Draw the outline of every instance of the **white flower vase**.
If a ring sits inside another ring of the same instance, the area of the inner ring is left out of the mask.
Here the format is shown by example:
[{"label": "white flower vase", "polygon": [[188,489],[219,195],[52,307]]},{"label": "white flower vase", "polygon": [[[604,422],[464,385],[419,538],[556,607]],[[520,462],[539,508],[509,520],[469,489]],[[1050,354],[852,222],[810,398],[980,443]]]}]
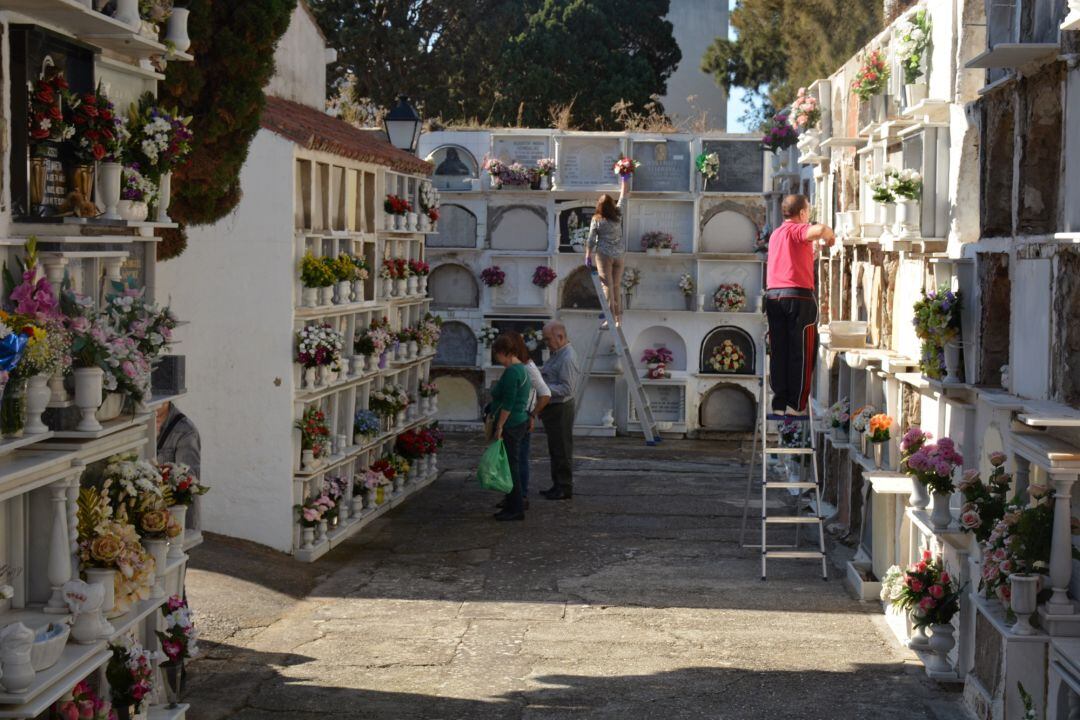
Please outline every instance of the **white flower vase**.
[{"label": "white flower vase", "polygon": [[136,31],[141,25],[141,17],[139,11],[139,4],[138,0],[117,0],[116,10],[113,15],[114,19],[128,26]]},{"label": "white flower vase", "polygon": [[919,200],[902,198],[897,200],[896,209],[896,227],[894,231],[898,238],[908,240],[920,237],[921,228],[920,215],[920,205]]},{"label": "white flower vase", "polygon": [[940,531],[948,529],[952,521],[951,512],[949,506],[951,493],[945,493],[933,492],[933,504],[930,516],[932,527],[935,531]]},{"label": "white flower vase", "polygon": [[158,188],[159,194],[156,203],[156,215],[155,220],[159,223],[171,223],[172,221],[168,214],[168,209],[171,202],[171,185],[172,173],[168,172],[163,174],[160,179]]},{"label": "white flower vase", "polygon": [[354,495],[351,501],[351,517],[358,517],[363,513],[364,505],[364,498],[362,492]]},{"label": "white flower vase", "polygon": [[69,401],[70,397],[64,383],[64,376],[63,372],[58,370],[49,379],[48,383],[51,395],[50,402],[59,403],[65,403]]},{"label": "white flower vase", "polygon": [[350,302],[352,287],[352,283],[349,281],[342,281],[337,283],[336,288],[336,302],[340,305],[348,304]]},{"label": "white flower vase", "polygon": [[948,657],[949,653],[955,645],[954,627],[948,623],[930,625],[931,635],[929,641],[929,647],[933,654],[928,660],[927,669],[931,671],[946,673],[952,670]]},{"label": "white flower vase", "polygon": [[418,286],[418,277],[414,275],[407,278],[407,295],[413,295],[417,294]]},{"label": "white flower vase", "polygon": [[23,432],[28,435],[37,434],[43,434],[49,432],[48,426],[43,423],[41,417],[50,400],[52,393],[48,385],[49,377],[43,373],[28,378],[26,397],[27,419]]},{"label": "white flower vase", "polygon": [[314,470],[316,462],[314,455],[314,452],[311,448],[302,450],[301,463],[301,469],[307,471]]},{"label": "white flower vase", "polygon": [[405,297],[408,292],[408,279],[404,278],[399,278],[394,280],[394,297]]},{"label": "white flower vase", "polygon": [[419,351],[419,347],[418,342],[414,340],[410,340],[408,343],[408,359],[414,359],[418,357]]},{"label": "white flower vase", "polygon": [[301,548],[303,550],[312,550],[314,545],[315,527],[302,527],[301,530],[302,541]]},{"label": "white flower vase", "polygon": [[894,229],[896,214],[896,205],[893,203],[881,203],[879,206],[879,218],[883,227],[881,235],[882,240],[890,240],[895,238]]},{"label": "white flower vase", "polygon": [[414,212],[410,212],[406,214],[406,229],[409,231],[415,231],[417,228],[417,214]]},{"label": "white flower vase", "polygon": [[962,382],[960,375],[960,343],[957,341],[950,341],[945,344],[944,349],[944,355],[946,370],[946,374],[943,380],[946,383],[958,383]]},{"label": "white flower vase", "polygon": [[394,284],[394,280],[391,278],[383,278],[383,283],[382,287],[383,289],[382,296],[385,298],[389,298],[393,296]]},{"label": "white flower vase", "polygon": [[365,372],[366,364],[366,360],[365,356],[359,355],[355,355],[350,358],[350,374],[353,376],[360,376]]},{"label": "white flower vase", "polygon": [[149,210],[147,203],[142,201],[120,200],[117,205],[117,209],[121,219],[125,221],[134,223],[145,222],[148,216]]},{"label": "white flower vase", "polygon": [[922,482],[917,479],[913,478],[912,487],[912,491],[909,497],[908,502],[909,506],[915,509],[923,510],[929,506],[929,495],[926,487]]},{"label": "white flower vase", "polygon": [[550,190],[550,181],[549,176],[545,175],[540,175],[540,190]]},{"label": "white flower vase", "polygon": [[1018,619],[1012,627],[1012,632],[1018,635],[1032,635],[1037,632],[1030,622],[1030,618],[1037,608],[1037,597],[1039,576],[1032,574],[1012,574],[1007,577],[1010,584],[1010,601],[1011,609]]},{"label": "white flower vase", "polygon": [[392,483],[393,491],[392,491],[395,496],[401,493],[404,485],[404,480],[401,475],[401,473],[397,473],[394,478]]},{"label": "white flower vase", "polygon": [[105,162],[98,165],[97,187],[101,201],[105,208],[101,219],[110,220],[121,220],[117,207],[121,196],[121,186],[122,164],[114,162]]},{"label": "white flower vase", "polygon": [[154,558],[155,564],[155,580],[151,590],[151,598],[161,598],[165,596],[163,582],[166,570],[168,547],[168,541],[163,539],[153,539],[143,538],[141,541],[149,555]]},{"label": "white flower vase", "polygon": [[361,280],[356,280],[352,282],[352,301],[355,303],[363,302],[365,300],[364,289],[364,282]]},{"label": "white flower vase", "polygon": [[402,230],[405,228],[406,220],[404,215],[394,215],[394,230]]},{"label": "white flower vase", "polygon": [[113,568],[100,568],[90,567],[83,570],[86,577],[86,582],[90,584],[98,584],[102,586],[104,593],[101,605],[101,611],[105,617],[115,609],[115,586],[117,570]]},{"label": "white flower vase", "polygon": [[318,522],[317,533],[317,540],[320,542],[324,541],[326,538],[328,530],[328,520],[323,519]]},{"label": "white flower vase", "polygon": [[301,296],[302,298],[302,305],[309,308],[318,307],[319,292],[318,288],[303,287]]},{"label": "white flower vase", "polygon": [[316,388],[317,377],[316,368],[312,367],[305,367],[303,370],[303,387],[308,390]]},{"label": "white flower vase", "polygon": [[426,233],[430,231],[430,218],[426,213],[422,213],[418,215],[419,226],[418,231]]},{"label": "white flower vase", "polygon": [[103,401],[103,381],[104,373],[102,369],[97,367],[90,368],[76,368],[73,372],[75,380],[75,403],[81,414],[81,419],[77,427],[78,432],[97,432],[103,429],[95,414]]},{"label": "white flower vase", "polygon": [[395,421],[395,425],[399,428],[404,427],[407,421],[407,415],[406,410],[401,410],[396,414]]},{"label": "white flower vase", "polygon": [[430,397],[429,411],[431,415],[435,415],[438,411],[438,396],[437,395]]},{"label": "white flower vase", "polygon": [[418,288],[419,294],[423,295],[427,295],[428,279],[428,275],[422,275],[418,277]]},{"label": "white flower vase", "polygon": [[74,617],[70,636],[77,644],[86,645],[94,644],[104,637],[111,635],[114,629],[109,626],[108,635],[105,631],[105,622],[100,609],[104,598],[104,587],[99,584],[92,584],[79,580],[69,580],[62,588],[67,606]]},{"label": "white flower vase", "polygon": [[781,164],[780,151],[776,150],[771,155],[771,165],[773,173],[779,173],[781,170]]},{"label": "white flower vase", "polygon": [[389,231],[394,229],[395,223],[395,215],[384,213],[383,217],[384,219],[384,229]]},{"label": "white flower vase", "polygon": [[26,691],[33,685],[35,674],[31,660],[31,652],[35,637],[35,632],[18,621],[4,628],[0,635],[0,665],[2,669],[0,676],[0,686],[11,693],[21,693]]},{"label": "white flower vase", "polygon": [[167,23],[166,30],[166,42],[172,45],[177,52],[184,53],[191,47],[191,40],[188,34],[188,30],[189,10],[185,8],[173,7],[172,11]]},{"label": "white flower vase", "polygon": [[351,507],[350,505],[345,497],[341,497],[338,501],[338,511],[339,525],[344,520],[351,517]]},{"label": "white flower vase", "polygon": [[319,304],[322,306],[328,306],[333,304],[333,299],[334,287],[332,285],[319,288]]},{"label": "white flower vase", "polygon": [[906,100],[906,106],[909,108],[913,107],[926,100],[928,93],[928,87],[926,83],[921,83],[917,82],[904,85]]},{"label": "white flower vase", "polygon": [[168,506],[168,510],[174,522],[179,526],[180,530],[179,534],[171,540],[169,545],[168,560],[181,560],[184,556],[184,540],[186,528],[186,519],[188,507],[182,504]]}]

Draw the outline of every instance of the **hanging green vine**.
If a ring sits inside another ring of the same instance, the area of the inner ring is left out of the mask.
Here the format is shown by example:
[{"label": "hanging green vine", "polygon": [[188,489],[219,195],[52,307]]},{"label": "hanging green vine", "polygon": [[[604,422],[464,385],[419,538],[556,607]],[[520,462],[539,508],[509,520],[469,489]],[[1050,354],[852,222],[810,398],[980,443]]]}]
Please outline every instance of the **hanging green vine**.
[{"label": "hanging green vine", "polygon": [[235,208],[241,197],[239,178],[251,142],[259,128],[259,120],[265,104],[264,87],[273,75],[275,47],[289,25],[298,0],[191,0],[189,26],[193,42],[190,51],[195,57],[194,63],[170,63],[160,93],[162,103],[167,106],[177,105],[185,115],[193,115],[193,151],[188,162],[176,171],[170,215],[182,224],[180,230],[168,232],[158,249],[159,259],[169,259],[182,253],[186,246],[185,226],[211,224],[221,219]]}]

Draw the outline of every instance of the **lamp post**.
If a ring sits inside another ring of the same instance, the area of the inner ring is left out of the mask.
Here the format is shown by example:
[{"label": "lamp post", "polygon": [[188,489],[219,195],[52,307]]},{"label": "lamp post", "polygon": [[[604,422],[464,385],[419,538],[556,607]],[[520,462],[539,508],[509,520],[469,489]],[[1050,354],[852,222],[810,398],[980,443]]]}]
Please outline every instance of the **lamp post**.
[{"label": "lamp post", "polygon": [[385,133],[389,142],[394,146],[402,150],[415,154],[421,127],[421,119],[417,111],[410,103],[406,95],[399,95],[397,104],[385,117],[383,123]]}]

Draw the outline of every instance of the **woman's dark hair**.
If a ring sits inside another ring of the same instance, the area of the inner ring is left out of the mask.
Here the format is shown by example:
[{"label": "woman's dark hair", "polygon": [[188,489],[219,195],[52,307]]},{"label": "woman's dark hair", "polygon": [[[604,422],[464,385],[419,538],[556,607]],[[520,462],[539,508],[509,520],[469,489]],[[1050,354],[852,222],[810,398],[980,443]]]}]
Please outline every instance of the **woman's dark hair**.
[{"label": "woman's dark hair", "polygon": [[495,356],[502,355],[512,356],[517,357],[516,343],[513,337],[517,333],[505,332],[499,335],[495,340],[492,346],[492,351]]},{"label": "woman's dark hair", "polygon": [[605,193],[601,195],[597,202],[593,218],[595,220],[605,219],[612,222],[619,222],[621,215],[619,210],[615,202],[610,195]]},{"label": "woman's dark hair", "polygon": [[529,351],[524,338],[521,333],[511,331],[506,333],[514,341],[515,347],[514,353],[522,363],[528,363],[531,359]]}]

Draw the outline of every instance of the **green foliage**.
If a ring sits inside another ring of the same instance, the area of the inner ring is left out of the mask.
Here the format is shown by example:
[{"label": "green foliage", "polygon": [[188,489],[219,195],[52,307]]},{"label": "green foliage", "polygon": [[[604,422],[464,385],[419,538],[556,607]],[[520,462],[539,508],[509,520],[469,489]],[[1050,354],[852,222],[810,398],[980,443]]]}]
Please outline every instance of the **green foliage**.
[{"label": "green foliage", "polygon": [[729,90],[734,87],[745,88],[756,103],[752,119],[759,124],[777,108],[790,104],[798,88],[834,72],[874,36],[882,27],[882,3],[878,0],[740,0],[730,16],[730,24],[737,33],[737,40],[717,38],[701,60],[701,69],[714,75],[717,83]]},{"label": "green foliage", "polygon": [[337,258],[328,260],[336,281],[341,282],[346,281],[350,282],[357,278],[357,270],[352,257],[345,253],[340,253]]},{"label": "green foliage", "polygon": [[[468,3],[457,0],[311,0],[312,7],[332,45],[340,49],[340,61],[329,83],[353,94],[349,108],[388,107],[401,92],[416,100],[424,115],[447,123],[546,126],[552,121],[553,109],[571,107],[569,121],[582,128],[612,127],[616,122],[612,108],[621,100],[643,108],[654,95],[664,94],[667,79],[681,58],[669,23],[664,20],[670,0],[476,0]],[[358,114],[369,119],[373,114],[365,111]]]},{"label": "green foliage", "polygon": [[[274,48],[288,25],[297,0],[231,0],[227,2],[204,1],[190,3],[189,27],[193,42],[190,52],[196,57],[194,63],[170,63],[160,93],[161,104],[178,107],[186,115],[192,115],[193,151],[188,162],[176,170],[170,216],[187,225],[212,224],[236,208],[241,196],[239,173],[247,157],[249,145],[259,127],[259,120],[265,104],[264,87],[274,72]],[[159,259],[167,259],[183,252],[183,233],[173,233],[159,251]]]},{"label": "green foliage", "polygon": [[301,265],[301,280],[304,287],[313,288],[330,287],[335,282],[334,263],[333,258],[317,258],[309,252],[303,257]]}]

